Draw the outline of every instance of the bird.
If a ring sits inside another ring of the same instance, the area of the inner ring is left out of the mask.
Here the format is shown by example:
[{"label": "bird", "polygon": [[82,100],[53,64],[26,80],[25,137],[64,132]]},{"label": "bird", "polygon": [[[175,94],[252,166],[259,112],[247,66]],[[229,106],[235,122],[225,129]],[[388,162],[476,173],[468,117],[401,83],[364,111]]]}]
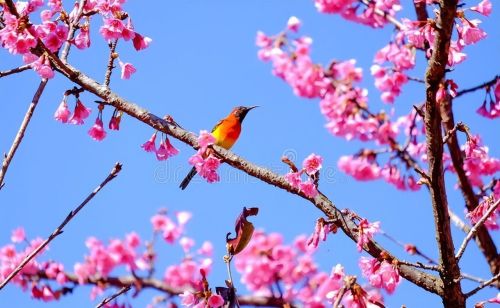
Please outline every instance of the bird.
[{"label": "bird", "polygon": [[[214,144],[229,150],[235,143],[239,137],[241,132],[241,127],[242,123],[249,111],[259,106],[244,107],[246,106],[239,106],[234,108],[228,116],[218,122],[214,127],[211,132],[212,136],[216,139]],[[190,182],[197,172],[195,167],[193,167],[188,174],[181,183],[179,187],[183,190],[187,187]]]}]

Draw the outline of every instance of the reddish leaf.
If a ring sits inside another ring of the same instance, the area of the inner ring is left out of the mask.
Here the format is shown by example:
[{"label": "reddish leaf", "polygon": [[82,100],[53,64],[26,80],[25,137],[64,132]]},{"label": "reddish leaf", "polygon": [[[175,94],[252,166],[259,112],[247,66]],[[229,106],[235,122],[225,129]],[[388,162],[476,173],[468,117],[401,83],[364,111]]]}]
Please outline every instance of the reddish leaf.
[{"label": "reddish leaf", "polygon": [[253,224],[247,220],[247,216],[254,216],[258,214],[258,208],[249,208],[248,210],[245,206],[242,212],[237,219],[235,224],[236,238],[229,238],[230,233],[227,234],[226,239],[228,254],[235,255],[242,251],[248,244],[252,236],[254,229]]}]

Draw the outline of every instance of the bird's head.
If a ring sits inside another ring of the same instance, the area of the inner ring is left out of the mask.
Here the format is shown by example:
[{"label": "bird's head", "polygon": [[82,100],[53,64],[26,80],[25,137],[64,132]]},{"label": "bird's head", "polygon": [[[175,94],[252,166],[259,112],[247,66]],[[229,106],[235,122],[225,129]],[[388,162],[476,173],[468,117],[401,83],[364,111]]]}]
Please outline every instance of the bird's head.
[{"label": "bird's head", "polygon": [[244,119],[249,111],[259,106],[244,107],[246,106],[237,106],[239,107],[235,107],[231,113],[234,116],[241,122],[239,123],[243,122]]}]

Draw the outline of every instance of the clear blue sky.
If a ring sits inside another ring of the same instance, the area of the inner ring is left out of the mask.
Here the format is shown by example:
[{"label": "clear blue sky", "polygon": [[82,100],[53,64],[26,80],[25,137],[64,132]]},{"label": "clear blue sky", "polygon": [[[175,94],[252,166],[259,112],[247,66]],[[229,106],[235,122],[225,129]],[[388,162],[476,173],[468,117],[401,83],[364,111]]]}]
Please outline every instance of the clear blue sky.
[{"label": "clear blue sky", "polygon": [[[283,173],[287,171],[279,161],[283,153],[295,153],[298,162],[313,152],[323,155],[325,168],[335,172],[332,180],[322,180],[319,187],[340,208],[349,208],[371,221],[380,220],[385,231],[402,241],[413,243],[436,259],[432,213],[427,192],[404,193],[383,182],[360,183],[337,171],[338,156],[355,153],[361,144],[332,137],[326,130],[317,102],[295,97],[287,85],[272,75],[270,65],[259,61],[256,56],[255,35],[258,30],[273,34],[281,30],[290,16],[295,15],[303,21],[302,33],[313,37],[312,55],[317,62],[326,63],[333,58],[341,60],[355,58],[364,71],[363,85],[369,89],[370,104],[374,110],[391,107],[381,104],[369,70],[375,52],[389,41],[392,29],[376,30],[344,21],[337,16],[322,15],[316,12],[312,1],[303,0],[237,1],[156,1],[131,1],[126,6],[132,16],[136,30],[154,39],[150,49],[137,53],[130,44],[117,46],[121,59],[134,64],[138,70],[131,80],[120,80],[115,72],[111,84],[113,90],[160,116],[170,114],[185,128],[195,132],[210,128],[235,105],[261,105],[245,119],[244,132],[233,150],[251,161]],[[214,286],[223,284],[225,269],[221,258],[224,252],[226,232],[232,231],[234,219],[244,206],[258,206],[261,212],[253,220],[257,228],[285,234],[288,242],[301,233],[309,234],[321,213],[306,201],[271,187],[226,166],[220,168],[221,183],[210,185],[197,179],[183,192],[177,186],[189,168],[187,161],[193,150],[173,140],[182,153],[167,162],[160,162],[139,148],[150,136],[153,130],[131,118],[124,117],[120,131],[108,133],[108,137],[99,144],[86,135],[93,119],[83,127],[64,125],[51,119],[64,91],[73,86],[63,78],[57,76],[48,85],[24,140],[7,174],[5,187],[0,193],[1,220],[0,227],[0,245],[7,243],[12,229],[24,225],[29,237],[47,236],[60,222],[103,178],[117,160],[124,164],[122,174],[98,195],[52,244],[42,258],[61,260],[70,269],[87,251],[84,242],[89,235],[104,239],[120,237],[135,229],[144,239],[151,235],[150,217],[160,208],[191,211],[195,217],[188,226],[188,234],[200,243],[209,239],[216,247],[215,263],[210,280]],[[494,2],[493,14],[482,25],[490,37],[467,50],[469,59],[451,74],[461,88],[475,85],[499,73],[500,15]],[[34,72],[0,79],[0,152],[8,150],[39,80]],[[483,92],[473,94],[456,101],[456,119],[466,122],[474,132],[480,132],[492,155],[499,157],[498,122],[484,119],[474,113],[483,100]],[[324,270],[329,271],[334,264],[343,263],[348,274],[359,274],[355,244],[338,233],[321,245],[317,258]],[[89,307],[89,288],[81,287],[61,301],[47,304],[32,300],[17,287],[9,286],[0,293],[0,303],[13,307]],[[106,44],[92,27],[92,49],[84,52],[72,51],[69,61],[98,80],[102,80],[107,59]],[[404,281],[394,295],[385,297],[387,307],[440,306],[439,299]],[[424,98],[423,85],[409,84],[395,104],[397,114],[404,114]],[[486,278],[491,275],[473,243],[460,264],[465,272]],[[159,270],[181,258],[181,252],[161,243]],[[463,210],[463,201],[454,186],[455,180],[449,174],[447,183],[451,207],[460,215]],[[0,70],[20,65],[20,59],[9,56],[2,49]],[[131,302],[140,308],[148,303],[154,293],[147,291]],[[497,292],[488,290],[473,298],[469,303],[494,296]],[[423,56],[419,54],[414,77],[423,75]],[[380,237],[381,242],[406,259],[406,254]],[[84,94],[81,99],[94,109],[92,95]],[[399,16],[414,16],[412,7],[408,6]],[[454,229],[455,238],[460,243],[463,235]],[[112,110],[106,109],[105,118],[109,119]],[[463,283],[466,291],[473,286],[469,283]],[[492,235],[498,242],[498,232]]]}]

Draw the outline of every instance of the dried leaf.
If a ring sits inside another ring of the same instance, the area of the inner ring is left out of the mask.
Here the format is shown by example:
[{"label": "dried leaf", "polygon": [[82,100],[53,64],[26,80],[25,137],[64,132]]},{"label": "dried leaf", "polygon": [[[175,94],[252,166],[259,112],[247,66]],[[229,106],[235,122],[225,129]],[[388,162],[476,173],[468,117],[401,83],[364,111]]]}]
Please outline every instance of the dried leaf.
[{"label": "dried leaf", "polygon": [[235,225],[235,230],[236,234],[235,238],[229,238],[231,233],[227,234],[226,239],[228,254],[235,255],[242,251],[248,244],[252,236],[254,229],[253,224],[247,220],[247,216],[254,216],[258,214],[258,208],[249,208],[249,210],[245,206],[242,212],[237,219]]}]

